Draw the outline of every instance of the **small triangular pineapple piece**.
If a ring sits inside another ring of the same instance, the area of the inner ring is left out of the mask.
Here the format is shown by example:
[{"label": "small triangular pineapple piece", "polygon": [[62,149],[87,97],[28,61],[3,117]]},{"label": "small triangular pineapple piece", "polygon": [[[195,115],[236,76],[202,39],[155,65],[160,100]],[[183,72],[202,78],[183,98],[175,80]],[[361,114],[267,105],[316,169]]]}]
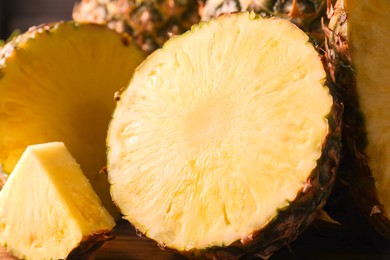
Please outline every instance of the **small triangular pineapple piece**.
[{"label": "small triangular pineapple piece", "polygon": [[17,257],[25,259],[64,259],[73,252],[81,254],[85,253],[97,243],[101,243],[109,238],[108,234],[115,225],[114,219],[102,205],[88,180],[83,174],[79,166],[62,142],[53,142],[29,146],[24,153],[0,193],[0,244]]}]

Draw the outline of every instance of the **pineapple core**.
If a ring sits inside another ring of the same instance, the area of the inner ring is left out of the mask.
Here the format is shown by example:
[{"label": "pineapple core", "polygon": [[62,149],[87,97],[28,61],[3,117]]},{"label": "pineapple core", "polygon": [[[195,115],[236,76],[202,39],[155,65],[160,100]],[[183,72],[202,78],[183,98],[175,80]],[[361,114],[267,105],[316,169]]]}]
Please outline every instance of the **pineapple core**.
[{"label": "pineapple core", "polygon": [[0,245],[4,246],[18,258],[29,259],[65,259],[73,249],[77,248],[82,242],[87,242],[89,236],[103,234],[110,231],[115,225],[113,218],[102,205],[88,180],[83,174],[79,166],[63,144],[59,142],[49,143],[29,146],[24,153],[0,193]]},{"label": "pineapple core", "polygon": [[390,105],[390,52],[387,46],[390,42],[390,20],[387,18],[390,13],[390,1],[386,0],[377,0],[374,5],[366,1],[348,1],[345,8],[348,12],[348,40],[351,53],[351,57],[353,65],[356,70],[356,85],[361,109],[365,117],[365,121],[368,141],[366,151],[369,156],[369,165],[373,175],[376,180],[376,186],[378,193],[378,200],[384,205],[385,215],[390,219]]},{"label": "pineapple core", "polygon": [[137,70],[131,82],[119,101],[109,128],[108,137],[108,169],[112,195],[125,217],[141,232],[163,245],[183,251],[214,246],[226,246],[238,240],[247,241],[253,234],[268,224],[277,214],[278,210],[288,206],[305,186],[306,181],[316,166],[329,130],[327,116],[330,112],[333,102],[328,90],[324,85],[326,75],[318,54],[304,33],[288,21],[277,19],[262,19],[246,13],[221,17],[217,20],[194,27],[192,31],[168,41],[163,48],[151,55]]}]

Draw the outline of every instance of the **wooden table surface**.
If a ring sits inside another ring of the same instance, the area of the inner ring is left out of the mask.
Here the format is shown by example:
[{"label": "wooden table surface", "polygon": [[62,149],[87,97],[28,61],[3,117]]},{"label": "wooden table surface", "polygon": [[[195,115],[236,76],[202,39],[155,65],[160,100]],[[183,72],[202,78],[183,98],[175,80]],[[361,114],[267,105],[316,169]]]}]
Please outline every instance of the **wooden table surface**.
[{"label": "wooden table surface", "polygon": [[[390,260],[390,242],[382,237],[372,230],[354,231],[344,228],[339,225],[320,222],[313,225],[288,247],[283,248],[273,255],[269,260],[298,259],[329,260],[356,259],[361,260],[365,259],[370,260]],[[141,238],[136,235],[134,230],[127,222],[120,222],[115,230],[116,238],[108,242],[100,249],[95,253],[95,260],[122,259],[133,259],[138,260],[159,259],[163,260],[167,259],[176,260],[185,259],[185,258],[168,250],[162,250],[151,240]]]},{"label": "wooden table surface", "polygon": [[[270,260],[298,259],[329,260],[340,260],[344,259],[359,260],[390,260],[390,242],[377,234],[373,231],[365,231],[349,230],[338,225],[332,224],[318,223],[313,225],[288,247],[283,248],[273,255]],[[169,250],[161,250],[154,241],[138,237],[133,229],[128,223],[123,221],[118,224],[114,231],[115,239],[105,243],[94,255],[94,260],[120,260],[124,259],[135,260],[147,260],[151,259],[164,260],[180,260],[185,258]],[[4,249],[0,249],[0,260],[14,260],[15,258],[6,253]]]}]

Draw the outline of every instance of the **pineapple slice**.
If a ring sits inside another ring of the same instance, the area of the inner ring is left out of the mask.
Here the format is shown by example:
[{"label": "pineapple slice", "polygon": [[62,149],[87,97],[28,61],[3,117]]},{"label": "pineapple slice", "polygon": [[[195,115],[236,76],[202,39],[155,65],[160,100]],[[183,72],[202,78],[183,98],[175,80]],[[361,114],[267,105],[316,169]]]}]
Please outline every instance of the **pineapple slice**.
[{"label": "pineapple slice", "polygon": [[390,21],[388,17],[390,10],[390,0],[377,0],[374,4],[367,1],[351,1],[341,0],[336,3],[335,8],[330,10],[331,18],[327,31],[328,45],[327,56],[334,80],[340,92],[346,107],[343,120],[345,123],[343,140],[344,154],[341,177],[350,184],[346,187],[350,192],[358,207],[360,207],[383,235],[390,239],[390,126],[390,51],[386,47],[390,42]]},{"label": "pineapple slice", "polygon": [[122,93],[108,131],[108,170],[112,196],[124,215],[138,230],[162,245],[193,256],[211,251],[206,257],[248,256],[255,253],[266,257],[279,247],[293,240],[313,219],[317,209],[322,207],[334,180],[340,148],[338,111],[325,84],[326,74],[318,54],[305,33],[285,19],[262,19],[254,14],[242,13],[223,16],[195,27],[189,32],[167,42],[163,48],[153,53],[137,70],[127,89]]},{"label": "pineapple slice", "polygon": [[143,61],[144,56],[128,36],[118,34],[103,26],[70,22],[61,22],[33,28],[4,46],[0,53],[0,164],[5,172],[9,174],[28,145],[62,140],[75,157],[106,207],[113,214],[118,214],[109,194],[109,187],[106,176],[98,173],[106,163],[105,141],[108,124],[115,105],[114,93],[127,84],[136,66]]},{"label": "pineapple slice", "polygon": [[101,244],[115,225],[114,219],[102,205],[91,185],[82,172],[80,168],[63,143],[57,142],[29,146],[26,150],[0,193],[0,244],[5,247],[18,258],[29,259],[64,259],[68,256],[80,257],[94,247],[96,243]]}]

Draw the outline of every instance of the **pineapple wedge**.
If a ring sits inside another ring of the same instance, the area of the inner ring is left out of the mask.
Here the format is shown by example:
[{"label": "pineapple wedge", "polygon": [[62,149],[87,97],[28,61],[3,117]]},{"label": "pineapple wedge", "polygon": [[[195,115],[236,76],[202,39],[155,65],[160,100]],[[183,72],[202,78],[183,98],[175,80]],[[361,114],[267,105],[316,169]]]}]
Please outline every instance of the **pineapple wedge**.
[{"label": "pineapple wedge", "polygon": [[161,246],[175,249],[186,255],[213,258],[268,256],[281,246],[292,241],[314,218],[326,199],[333,184],[340,150],[339,111],[326,85],[326,74],[319,55],[306,34],[287,20],[274,18],[264,19],[254,14],[241,13],[222,16],[209,22],[200,24],[185,34],[171,39],[159,50],[155,52],[140,65],[128,87],[122,94],[115,111],[108,132],[108,170],[112,197],[125,217],[142,233],[158,242]]},{"label": "pineapple wedge", "polygon": [[21,259],[60,259],[81,257],[109,238],[109,233],[115,225],[114,219],[103,206],[88,180],[83,174],[80,168],[63,143],[59,142],[48,143],[29,146],[26,150],[0,193],[0,244],[6,247],[12,254]]}]

